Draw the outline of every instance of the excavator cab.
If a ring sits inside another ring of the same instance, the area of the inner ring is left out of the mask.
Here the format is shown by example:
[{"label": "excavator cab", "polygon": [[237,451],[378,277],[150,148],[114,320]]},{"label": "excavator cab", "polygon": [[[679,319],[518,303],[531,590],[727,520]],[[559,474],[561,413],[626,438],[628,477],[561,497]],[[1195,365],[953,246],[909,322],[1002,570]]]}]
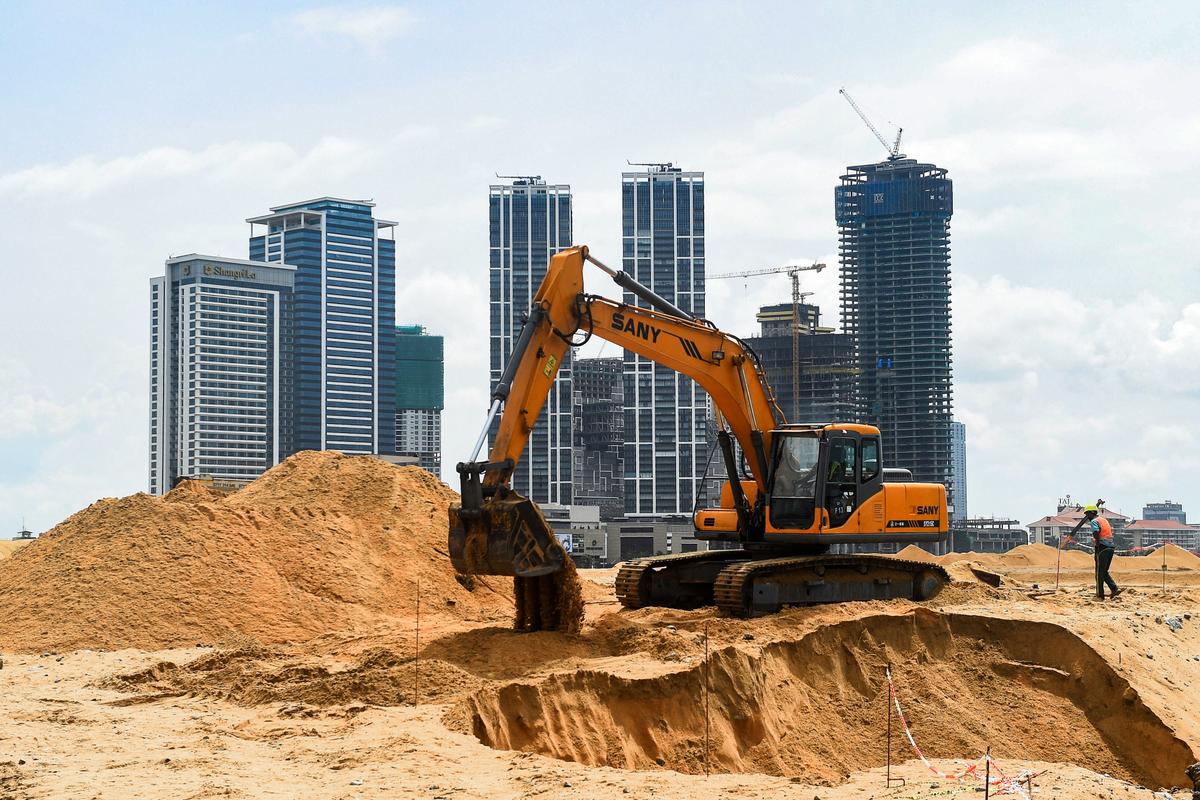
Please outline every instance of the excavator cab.
[{"label": "excavator cab", "polygon": [[844,527],[864,502],[882,489],[880,439],[878,430],[868,425],[832,425],[792,426],[774,432],[773,468],[769,481],[766,531],[768,535],[792,533],[819,533]]},{"label": "excavator cab", "polygon": [[[727,481],[719,508],[699,510],[694,519],[698,538],[804,544],[808,552],[821,552],[828,544],[852,541],[868,541],[864,536],[884,532],[876,529],[883,521],[885,503],[890,499],[894,513],[899,513],[899,505],[913,499],[914,508],[904,510],[905,517],[917,513],[916,505],[936,518],[940,504],[930,501],[915,502],[917,491],[932,491],[931,497],[936,501],[937,487],[912,485],[913,498],[908,498],[909,490],[896,484],[912,481],[906,470],[883,469],[881,437],[877,428],[865,424],[823,424],[785,426],[772,432],[766,487],[761,503],[749,502],[745,518],[758,521],[739,534],[739,517],[735,512],[737,491]],[[893,527],[901,529],[911,527],[906,520],[893,520]],[[741,480],[743,494],[749,496],[750,482]],[[869,508],[869,519],[862,513]]]}]

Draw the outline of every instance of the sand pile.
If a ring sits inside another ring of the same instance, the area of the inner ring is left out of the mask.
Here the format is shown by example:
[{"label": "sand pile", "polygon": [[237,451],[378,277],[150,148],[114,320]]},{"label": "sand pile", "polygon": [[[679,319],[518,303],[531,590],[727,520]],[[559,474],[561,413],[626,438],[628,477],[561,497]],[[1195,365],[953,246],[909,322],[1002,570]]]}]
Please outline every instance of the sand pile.
[{"label": "sand pile", "polygon": [[1002,555],[1001,560],[1006,566],[1053,567],[1058,563],[1059,554],[1056,548],[1043,544],[1034,543],[1019,546]]},{"label": "sand pile", "polygon": [[414,614],[417,579],[421,584],[422,616],[478,619],[481,613],[512,610],[510,580],[476,577],[470,592],[457,581],[446,557],[447,506],[457,495],[430,474],[415,467],[398,468],[374,458],[305,451],[290,458],[239,492],[223,497],[199,485],[184,484],[162,499],[143,494],[102,500],[73,515],[0,568],[0,604],[15,611],[0,617],[0,650],[31,650],[135,647],[149,649],[247,636],[267,644],[303,640],[334,630],[364,630]]},{"label": "sand pile", "polygon": [[927,563],[937,563],[938,560],[936,556],[914,544],[909,544],[895,554],[897,558],[902,559]]},{"label": "sand pile", "polygon": [[1187,569],[1200,570],[1200,557],[1172,543],[1167,543],[1157,550],[1141,556],[1119,556],[1114,559],[1114,567],[1133,569],[1161,569],[1165,561],[1166,566],[1170,569]]}]

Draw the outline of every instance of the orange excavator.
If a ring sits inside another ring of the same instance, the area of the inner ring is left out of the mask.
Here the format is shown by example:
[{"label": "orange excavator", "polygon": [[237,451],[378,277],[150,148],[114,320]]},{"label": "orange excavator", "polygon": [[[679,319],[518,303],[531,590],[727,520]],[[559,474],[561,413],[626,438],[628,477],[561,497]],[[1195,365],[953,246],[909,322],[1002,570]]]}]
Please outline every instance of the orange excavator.
[{"label": "orange excavator", "polygon": [[[785,606],[890,598],[928,599],[949,581],[945,570],[934,564],[866,553],[830,553],[831,546],[861,543],[933,542],[948,535],[945,486],[912,482],[908,470],[884,468],[882,437],[875,426],[849,423],[787,424],[755,353],[746,343],[675,306],[624,272],[609,269],[581,245],[554,255],[493,397],[488,416],[470,461],[458,464],[462,501],[450,508],[449,549],[452,565],[461,573],[515,576],[519,630],[553,629],[565,624],[554,611],[567,556],[535,504],[506,486],[552,386],[558,368],[577,334],[595,335],[691,378],[710,395],[726,474],[718,507],[699,510],[694,516],[695,538],[711,542],[708,550],[638,559],[620,565],[615,593],[624,607],[660,606],[689,609],[712,604],[741,618],[773,613]],[[592,263],[650,308],[630,305],[584,292],[584,263]],[[477,460],[497,413],[501,417],[487,461]]]}]

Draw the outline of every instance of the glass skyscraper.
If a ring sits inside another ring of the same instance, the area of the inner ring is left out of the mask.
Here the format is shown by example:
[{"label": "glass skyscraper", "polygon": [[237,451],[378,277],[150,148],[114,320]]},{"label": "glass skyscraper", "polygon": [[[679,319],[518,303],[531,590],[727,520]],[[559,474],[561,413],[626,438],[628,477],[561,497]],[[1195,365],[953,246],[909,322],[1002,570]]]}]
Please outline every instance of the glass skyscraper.
[{"label": "glass skyscraper", "polygon": [[[625,468],[625,507],[627,516],[690,515],[706,467],[708,396],[693,380],[626,350],[624,358]],[[646,172],[626,172],[622,174],[623,270],[683,310],[701,317],[705,316],[704,179],[703,172],[687,172],[668,164],[651,166]],[[623,302],[644,307],[646,303],[627,291]]]},{"label": "glass skyscraper", "polygon": [[[551,255],[572,246],[572,197],[569,185],[547,185],[539,176],[513,180],[511,184],[489,186],[490,247],[490,392],[500,379],[533,298],[545,275]],[[545,406],[533,430],[510,484],[513,489],[539,503],[571,504],[572,492],[572,420],[571,359],[569,354],[563,359]]]},{"label": "glass skyscraper", "polygon": [[396,326],[396,455],[416,457],[420,466],[440,477],[441,465],[441,413],[444,407],[444,341],[442,336],[429,335],[424,327],[419,325]]},{"label": "glass skyscraper", "polygon": [[292,449],[292,386],[290,344],[292,336],[294,267],[283,264],[269,266],[250,261],[189,254],[167,260],[165,276],[151,279],[149,489],[152,494],[166,494],[181,477],[205,477],[238,483],[248,482],[289,455]]},{"label": "glass skyscraper", "polygon": [[254,261],[295,265],[295,449],[330,449],[350,453],[395,454],[395,243],[391,235],[396,223],[374,218],[372,203],[327,197],[271,208],[269,214],[251,218],[250,257]]}]

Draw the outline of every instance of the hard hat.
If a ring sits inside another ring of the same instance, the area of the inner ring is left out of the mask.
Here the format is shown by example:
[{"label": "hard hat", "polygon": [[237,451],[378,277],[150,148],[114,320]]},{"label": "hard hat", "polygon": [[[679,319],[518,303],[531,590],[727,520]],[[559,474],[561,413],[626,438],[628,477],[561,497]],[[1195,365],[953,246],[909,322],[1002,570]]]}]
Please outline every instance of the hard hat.
[{"label": "hard hat", "polygon": [[1098,513],[1099,509],[1095,504],[1088,504],[1083,509],[1085,513],[1090,512],[1094,512]]}]

